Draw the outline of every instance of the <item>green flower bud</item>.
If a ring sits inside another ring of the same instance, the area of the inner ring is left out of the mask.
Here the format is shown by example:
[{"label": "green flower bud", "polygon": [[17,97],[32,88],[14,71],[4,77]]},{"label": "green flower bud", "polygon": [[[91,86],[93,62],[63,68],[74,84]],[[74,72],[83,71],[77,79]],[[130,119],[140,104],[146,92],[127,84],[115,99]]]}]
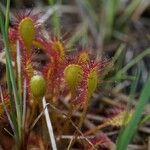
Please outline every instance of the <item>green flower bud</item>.
[{"label": "green flower bud", "polygon": [[30,83],[31,93],[32,91],[33,96],[39,98],[39,97],[43,97],[46,91],[46,84],[45,80],[42,76],[38,75],[36,75],[32,77]]}]

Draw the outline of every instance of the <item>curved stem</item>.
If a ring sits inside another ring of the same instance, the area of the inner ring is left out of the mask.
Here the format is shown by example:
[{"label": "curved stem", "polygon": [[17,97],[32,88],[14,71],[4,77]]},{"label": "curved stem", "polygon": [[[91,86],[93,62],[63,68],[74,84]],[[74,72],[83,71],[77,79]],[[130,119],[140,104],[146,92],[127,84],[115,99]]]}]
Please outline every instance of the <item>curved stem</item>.
[{"label": "curved stem", "polygon": [[89,102],[90,98],[89,100],[89,97],[85,103],[82,114],[81,118],[80,118],[78,126],[79,130],[81,129],[85,119],[87,113]]},{"label": "curved stem", "polygon": [[[79,131],[81,129],[85,119],[87,112],[90,98],[87,98],[87,101],[86,101],[84,106],[82,115],[79,121],[78,127]],[[75,132],[75,138],[70,141],[69,145],[67,150],[70,150],[72,146],[75,142],[77,138],[77,134]]]},{"label": "curved stem", "polygon": [[67,116],[67,118],[65,120],[66,124],[65,122],[64,129],[64,133],[67,134],[68,134],[70,121],[71,118],[74,110],[73,101],[74,100],[76,95],[75,96],[75,92],[72,91],[71,94],[71,102]]}]

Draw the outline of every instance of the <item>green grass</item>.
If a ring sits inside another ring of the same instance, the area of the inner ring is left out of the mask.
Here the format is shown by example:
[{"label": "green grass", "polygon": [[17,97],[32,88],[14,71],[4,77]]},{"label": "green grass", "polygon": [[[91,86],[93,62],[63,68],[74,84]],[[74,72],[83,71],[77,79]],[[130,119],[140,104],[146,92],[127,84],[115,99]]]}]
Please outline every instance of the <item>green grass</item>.
[{"label": "green grass", "polygon": [[[53,30],[54,34],[56,34],[58,36],[62,35],[61,34],[60,18],[60,17],[57,11],[55,11],[51,19]],[[58,1],[52,0],[48,0],[49,5],[52,7],[54,7],[57,3],[57,5],[61,5],[61,0],[56,0]]]},{"label": "green grass", "polygon": [[117,14],[119,0],[106,0],[105,5],[104,3],[105,7],[105,11],[106,15],[105,21],[106,23],[106,27],[107,31],[106,29],[106,35],[105,35],[108,40],[112,35],[112,34],[114,27],[114,23],[116,16],[116,12]]},{"label": "green grass", "polygon": [[[10,97],[11,111],[11,115],[10,113],[11,118],[14,128],[14,136],[15,138],[18,142],[19,143],[21,139],[22,121],[22,110],[20,104],[20,98],[18,94],[18,91],[16,83],[14,71],[13,69],[11,56],[10,52],[8,36],[8,32],[9,18],[9,14],[10,0],[7,0],[7,5],[5,19],[1,11],[0,12],[0,26],[2,34],[2,36],[4,43],[5,48],[6,62],[6,69],[7,79],[7,83],[9,90]],[[15,101],[15,103],[14,105],[13,97]],[[15,107],[13,106],[15,105]]]},{"label": "green grass", "polygon": [[128,145],[131,141],[133,137],[136,132],[138,125],[140,122],[143,110],[144,110],[144,108],[148,102],[150,97],[150,91],[149,93],[150,85],[150,76],[149,76],[146,82],[142,91],[138,102],[133,116],[131,120],[123,132],[118,140],[117,145],[117,150],[126,150]]},{"label": "green grass", "polygon": [[129,19],[135,10],[139,5],[141,2],[141,0],[132,0],[125,10],[122,17],[120,19],[121,23],[123,23],[127,22],[127,19]]}]

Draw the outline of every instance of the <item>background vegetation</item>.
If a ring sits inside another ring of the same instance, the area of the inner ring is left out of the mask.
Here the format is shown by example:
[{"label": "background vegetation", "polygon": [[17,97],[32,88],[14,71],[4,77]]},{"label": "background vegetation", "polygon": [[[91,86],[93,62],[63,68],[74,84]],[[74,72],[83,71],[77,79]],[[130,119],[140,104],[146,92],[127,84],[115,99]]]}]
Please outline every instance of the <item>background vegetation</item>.
[{"label": "background vegetation", "polygon": [[[113,65],[107,66],[108,74],[104,76],[103,81],[99,84],[98,89],[94,94],[90,102],[88,111],[83,130],[88,129],[89,131],[98,127],[100,129],[94,131],[94,136],[98,132],[105,133],[107,138],[111,141],[113,149],[122,150],[145,150],[150,149],[150,106],[149,102],[150,96],[150,78],[149,74],[150,68],[150,63],[149,59],[150,55],[150,0],[144,0],[82,0],[39,0],[35,1],[21,0],[12,0],[10,4],[10,11],[5,0],[1,0],[0,5],[1,10],[6,19],[1,19],[1,35],[3,36],[4,46],[1,39],[1,51],[5,45],[6,65],[6,70],[9,70],[9,77],[7,76],[8,87],[13,93],[18,93],[15,88],[15,84],[14,80],[15,76],[11,72],[13,66],[11,65],[9,53],[7,53],[8,37],[8,26],[12,26],[14,11],[22,9],[28,9],[33,11],[33,13],[41,12],[40,16],[40,20],[44,23],[43,30],[46,28],[47,34],[61,38],[62,38],[67,53],[76,52],[81,49],[89,50],[97,58],[107,58],[111,61]],[[106,119],[112,117],[110,116],[121,107],[123,107],[124,114],[120,118],[113,121],[100,130],[102,122]],[[17,94],[16,96],[16,110],[17,118],[21,118],[22,114],[21,110],[17,106],[20,105],[18,99],[19,95]],[[5,73],[5,67],[3,59],[1,61],[1,83],[4,79]],[[98,149],[105,149],[105,144],[100,143],[104,140],[105,136],[101,137],[96,144],[100,142]],[[132,109],[134,112],[128,124],[125,123],[127,119],[130,118],[128,114]],[[19,138],[21,132],[18,124],[16,134],[16,138]],[[73,116],[80,117],[82,111],[78,110]],[[61,137],[68,140],[75,134],[71,133],[72,135]],[[59,107],[59,110],[64,111],[64,112],[69,110],[63,107]],[[2,147],[7,143],[0,139],[0,143]],[[7,11],[10,12],[10,21],[8,16]],[[80,148],[77,144],[73,147]],[[37,57],[35,63],[39,61]],[[63,99],[67,99],[67,97],[63,97]],[[62,104],[68,106],[68,103],[64,104]],[[12,123],[16,123],[14,119]],[[120,119],[123,123],[120,124]],[[109,150],[111,148],[106,146]],[[52,123],[54,127],[56,125]],[[63,148],[67,149],[68,147]]]}]

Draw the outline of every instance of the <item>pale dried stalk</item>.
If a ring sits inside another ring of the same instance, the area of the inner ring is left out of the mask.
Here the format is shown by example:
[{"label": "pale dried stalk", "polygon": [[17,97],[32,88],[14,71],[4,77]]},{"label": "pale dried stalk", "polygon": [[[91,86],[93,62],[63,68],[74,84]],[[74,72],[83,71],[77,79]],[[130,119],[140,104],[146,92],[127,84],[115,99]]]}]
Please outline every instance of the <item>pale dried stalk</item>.
[{"label": "pale dried stalk", "polygon": [[43,105],[43,109],[45,109],[44,112],[45,117],[48,130],[48,132],[49,134],[52,147],[53,150],[57,150],[56,142],[55,139],[53,130],[52,125],[49,114],[47,106],[45,97],[43,97],[42,101]]}]

